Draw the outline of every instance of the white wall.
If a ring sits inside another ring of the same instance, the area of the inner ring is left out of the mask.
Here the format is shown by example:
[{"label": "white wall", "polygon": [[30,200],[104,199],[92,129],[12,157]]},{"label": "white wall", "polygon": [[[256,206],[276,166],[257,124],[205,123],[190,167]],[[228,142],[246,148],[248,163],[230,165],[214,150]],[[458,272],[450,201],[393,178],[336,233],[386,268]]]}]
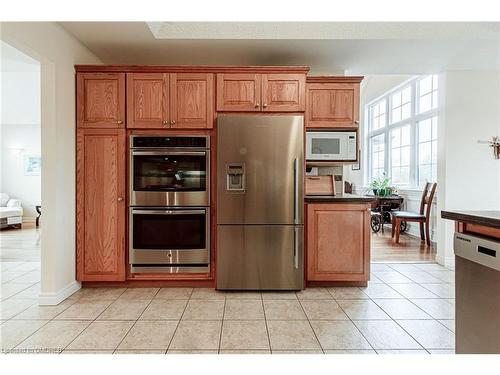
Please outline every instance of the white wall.
[{"label": "white wall", "polygon": [[[500,160],[494,160],[491,147],[485,145],[477,144],[477,140],[489,140],[493,135],[500,136],[500,71],[483,72],[473,71],[461,71],[459,72],[447,72],[440,75],[440,87],[444,88],[442,92],[440,116],[438,131],[438,187],[439,191],[438,210],[489,210],[500,209]],[[453,222],[438,218],[438,261],[450,266],[454,265],[453,248]]]},{"label": "white wall", "polygon": [[31,23],[14,22],[1,24],[1,39],[41,62],[41,109],[42,161],[42,204],[44,208],[44,226],[42,232],[42,271],[40,304],[56,304],[79,288],[79,284],[75,282],[75,85],[74,64],[98,64],[102,62],[76,39],[56,23],[47,22]]},{"label": "white wall", "polygon": [[40,155],[41,151],[40,116],[40,64],[25,55],[2,42],[1,47],[0,65],[1,69],[0,78],[0,137],[1,159],[0,190],[13,198],[21,199],[23,208],[23,221],[33,221],[36,216],[35,205],[41,204],[41,175],[24,175],[24,158],[29,155]]}]

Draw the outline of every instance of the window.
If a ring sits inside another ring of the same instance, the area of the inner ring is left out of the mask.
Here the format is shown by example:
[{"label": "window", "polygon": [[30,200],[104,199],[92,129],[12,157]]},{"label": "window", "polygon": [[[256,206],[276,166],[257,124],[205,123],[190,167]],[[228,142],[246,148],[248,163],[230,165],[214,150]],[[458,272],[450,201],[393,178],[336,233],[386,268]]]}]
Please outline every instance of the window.
[{"label": "window", "polygon": [[371,109],[372,119],[373,119],[372,124],[373,129],[378,129],[385,126],[386,120],[386,100],[384,99],[378,103],[373,105]]},{"label": "window", "polygon": [[384,134],[380,134],[380,135],[372,137],[370,141],[371,156],[372,166],[372,174],[373,178],[381,177],[385,170],[384,166],[385,166],[384,160],[385,156],[385,145]]},{"label": "window", "polygon": [[428,76],[418,81],[417,90],[418,88],[418,113],[423,113],[433,109],[437,108],[438,103],[437,92],[438,87],[437,76]]},{"label": "window", "polygon": [[369,155],[367,172],[369,181],[384,174],[391,178],[392,184],[400,187],[412,188],[420,187],[428,181],[436,181],[437,175],[437,133],[438,119],[437,115],[438,101],[438,78],[435,74],[427,76],[417,76],[383,95],[375,101],[367,105],[366,110],[368,121],[367,131]]},{"label": "window", "polygon": [[432,118],[419,121],[417,129],[418,133],[418,177],[419,187],[429,181],[436,181],[437,177],[437,117],[432,117]]},{"label": "window", "polygon": [[390,157],[391,165],[390,175],[392,178],[392,183],[398,185],[409,185],[410,183],[410,125],[404,125],[406,126],[396,128],[391,130],[391,159]]},{"label": "window", "polygon": [[396,123],[402,120],[408,119],[411,114],[411,87],[409,86],[404,89],[396,93],[391,96],[391,123]]}]

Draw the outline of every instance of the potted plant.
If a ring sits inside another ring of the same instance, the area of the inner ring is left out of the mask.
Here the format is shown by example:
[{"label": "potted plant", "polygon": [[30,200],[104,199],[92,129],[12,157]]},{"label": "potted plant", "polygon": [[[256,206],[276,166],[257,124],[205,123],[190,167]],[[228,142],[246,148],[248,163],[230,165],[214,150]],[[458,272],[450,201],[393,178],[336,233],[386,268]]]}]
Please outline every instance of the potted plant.
[{"label": "potted plant", "polygon": [[384,197],[390,195],[392,190],[390,186],[390,178],[386,177],[385,173],[383,173],[383,175],[372,180],[369,186],[370,190],[372,190],[374,194],[374,195]]}]

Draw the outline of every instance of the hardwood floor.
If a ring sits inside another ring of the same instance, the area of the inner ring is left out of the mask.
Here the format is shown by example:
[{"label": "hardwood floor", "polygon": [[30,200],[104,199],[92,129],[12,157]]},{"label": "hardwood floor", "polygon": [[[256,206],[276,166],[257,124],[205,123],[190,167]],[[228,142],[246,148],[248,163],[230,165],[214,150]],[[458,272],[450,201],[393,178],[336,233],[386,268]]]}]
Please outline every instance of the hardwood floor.
[{"label": "hardwood floor", "polygon": [[435,262],[436,250],[434,246],[429,247],[425,245],[425,242],[421,242],[419,238],[414,237],[407,234],[401,234],[399,244],[396,244],[392,239],[390,226],[385,226],[385,233],[372,233],[372,245],[371,262]]}]

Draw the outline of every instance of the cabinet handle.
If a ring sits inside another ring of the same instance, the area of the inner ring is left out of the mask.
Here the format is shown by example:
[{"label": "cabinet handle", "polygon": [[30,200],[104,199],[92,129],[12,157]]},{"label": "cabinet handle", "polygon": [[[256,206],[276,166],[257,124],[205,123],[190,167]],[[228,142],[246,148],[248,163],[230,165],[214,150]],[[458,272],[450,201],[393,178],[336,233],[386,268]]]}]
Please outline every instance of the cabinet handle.
[{"label": "cabinet handle", "polygon": [[176,121],[174,120],[173,119],[170,123],[171,125],[175,125]]},{"label": "cabinet handle", "polygon": [[266,103],[265,103],[263,104],[263,108],[265,108],[269,105]]},{"label": "cabinet handle", "polygon": [[255,106],[255,108],[258,108],[260,105],[260,103],[256,103]]},{"label": "cabinet handle", "polygon": [[125,199],[122,197],[118,197],[117,200],[119,202],[121,202]]},{"label": "cabinet handle", "polygon": [[357,120],[354,121],[355,124],[359,124],[359,121]]},{"label": "cabinet handle", "polygon": [[124,122],[121,120],[117,120],[117,124],[121,124]]}]

